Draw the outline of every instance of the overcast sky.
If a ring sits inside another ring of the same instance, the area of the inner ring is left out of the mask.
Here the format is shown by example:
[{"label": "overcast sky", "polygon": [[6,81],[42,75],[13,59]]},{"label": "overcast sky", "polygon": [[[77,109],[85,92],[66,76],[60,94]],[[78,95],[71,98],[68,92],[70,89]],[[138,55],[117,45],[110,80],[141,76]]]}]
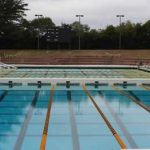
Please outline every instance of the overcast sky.
[{"label": "overcast sky", "polygon": [[111,24],[115,25],[118,24],[118,18],[115,18],[116,14],[124,14],[125,16],[126,17],[122,20],[125,21],[130,20],[135,23],[138,22],[142,23],[150,19],[150,0],[24,0],[29,4],[28,8],[30,9],[27,13],[27,19],[32,19],[34,18],[34,14],[42,14],[46,17],[51,17],[54,22],[56,25],[60,25],[62,23],[71,23],[78,19],[74,16],[77,14],[83,14],[86,16],[82,19],[82,23],[87,24],[92,28],[96,28],[98,29],[106,27],[106,26]]}]

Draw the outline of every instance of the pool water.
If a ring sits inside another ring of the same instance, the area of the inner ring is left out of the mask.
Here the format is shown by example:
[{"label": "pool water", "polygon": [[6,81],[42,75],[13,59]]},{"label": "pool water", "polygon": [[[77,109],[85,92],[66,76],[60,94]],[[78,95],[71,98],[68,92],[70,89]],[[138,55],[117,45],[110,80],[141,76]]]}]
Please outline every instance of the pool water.
[{"label": "pool water", "polygon": [[150,78],[150,74],[141,70],[133,69],[117,69],[99,68],[94,68],[88,69],[84,68],[68,69],[57,68],[43,69],[38,68],[34,69],[24,68],[20,68],[16,70],[4,70],[0,71],[0,78]]},{"label": "pool water", "polygon": [[[46,142],[46,149],[59,150],[120,150],[121,148],[118,142],[113,135],[106,123],[93,104],[90,98],[81,86],[72,86],[68,89],[64,86],[54,86],[54,94],[52,98],[52,105],[50,113],[47,137]],[[33,87],[28,90],[23,86],[21,90],[17,90],[14,88],[10,88],[0,87],[0,150],[8,150],[12,149],[17,150],[39,150],[43,134],[47,112],[49,105],[52,86],[43,87],[40,89]],[[150,148],[150,113],[134,102],[128,97],[121,94],[116,91],[110,86],[99,86],[97,89],[93,86],[85,86],[96,103],[117,133],[128,149],[129,148]],[[144,104],[146,107],[150,108],[150,92],[136,86],[130,86],[125,89],[118,86],[118,87],[131,96],[135,96],[137,100]]]}]

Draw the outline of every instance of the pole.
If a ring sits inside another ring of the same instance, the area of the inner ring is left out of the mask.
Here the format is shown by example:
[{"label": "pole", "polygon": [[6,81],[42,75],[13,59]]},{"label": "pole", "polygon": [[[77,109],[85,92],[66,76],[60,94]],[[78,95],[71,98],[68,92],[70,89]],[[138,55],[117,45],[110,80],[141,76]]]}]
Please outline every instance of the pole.
[{"label": "pole", "polygon": [[81,48],[81,37],[80,33],[81,27],[81,21],[80,17],[82,16],[79,16],[79,51]]},{"label": "pole", "polygon": [[39,21],[40,17],[44,16],[42,15],[37,14],[35,15],[38,19],[38,35],[37,48],[40,49],[40,22]]},{"label": "pole", "polygon": [[117,15],[116,17],[120,18],[119,19],[119,49],[122,49],[122,27],[121,29],[122,21],[122,17],[124,17],[124,15]]},{"label": "pole", "polygon": [[38,40],[37,45],[38,43],[37,47],[39,50],[40,46],[40,30],[39,19],[39,15],[38,17]]},{"label": "pole", "polygon": [[120,30],[119,43],[119,49],[123,48],[122,47],[122,39],[121,26],[122,22],[121,24],[121,15],[119,18],[120,26]]},{"label": "pole", "polygon": [[79,29],[78,42],[78,48],[80,51],[81,47],[81,17],[84,17],[84,15],[76,15],[76,17],[79,17],[79,25],[78,29],[79,27],[78,31]]}]

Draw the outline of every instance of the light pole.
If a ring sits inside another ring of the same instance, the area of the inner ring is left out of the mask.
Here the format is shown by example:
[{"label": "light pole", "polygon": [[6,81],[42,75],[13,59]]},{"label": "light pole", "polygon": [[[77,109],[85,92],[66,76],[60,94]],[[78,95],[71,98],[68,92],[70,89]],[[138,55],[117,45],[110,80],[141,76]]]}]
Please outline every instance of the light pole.
[{"label": "light pole", "polygon": [[118,30],[120,30],[119,39],[119,49],[123,48],[122,47],[122,32],[121,34],[122,31],[121,30],[122,18],[126,16],[123,15],[117,15],[115,16],[119,18],[120,29]]},{"label": "light pole", "polygon": [[[0,31],[0,44],[2,47],[0,47],[0,49],[3,49],[3,44],[2,45],[3,41],[4,32]],[[2,54],[1,52],[0,58],[5,56],[4,50]],[[1,61],[1,60],[0,59],[0,61]]]},{"label": "light pole", "polygon": [[81,17],[84,17],[84,15],[77,15],[75,16],[79,18],[79,46],[78,48],[80,51],[81,47],[81,37],[80,33],[81,27]]},{"label": "light pole", "polygon": [[35,17],[39,18],[38,19],[38,36],[37,47],[39,50],[40,46],[40,25],[39,21],[40,17],[43,17],[43,15],[39,14],[35,14]]}]

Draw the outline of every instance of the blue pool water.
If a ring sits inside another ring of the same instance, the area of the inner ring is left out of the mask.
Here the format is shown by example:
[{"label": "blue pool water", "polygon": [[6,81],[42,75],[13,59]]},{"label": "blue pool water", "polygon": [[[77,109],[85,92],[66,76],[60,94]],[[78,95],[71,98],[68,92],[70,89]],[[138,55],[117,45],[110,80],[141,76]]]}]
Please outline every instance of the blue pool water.
[{"label": "blue pool water", "polygon": [[[46,149],[59,150],[121,150],[120,146],[103,119],[93,104],[91,100],[81,86],[72,86],[68,89],[64,86],[55,86],[55,90],[51,109],[50,120],[48,128],[48,133],[46,145]],[[51,86],[43,87],[39,89],[35,87],[29,88],[32,90],[25,90],[24,86],[20,91],[13,88],[0,87],[1,88],[0,93],[0,150],[38,150],[40,147],[48,106],[50,100]],[[130,98],[119,93],[110,86],[99,86],[97,89],[93,86],[86,86],[91,95],[96,103],[102,111],[122,140],[128,148],[150,148],[150,113],[134,102]],[[118,87],[135,98],[141,103],[150,108],[150,92],[136,86],[130,86],[126,88]]]}]

